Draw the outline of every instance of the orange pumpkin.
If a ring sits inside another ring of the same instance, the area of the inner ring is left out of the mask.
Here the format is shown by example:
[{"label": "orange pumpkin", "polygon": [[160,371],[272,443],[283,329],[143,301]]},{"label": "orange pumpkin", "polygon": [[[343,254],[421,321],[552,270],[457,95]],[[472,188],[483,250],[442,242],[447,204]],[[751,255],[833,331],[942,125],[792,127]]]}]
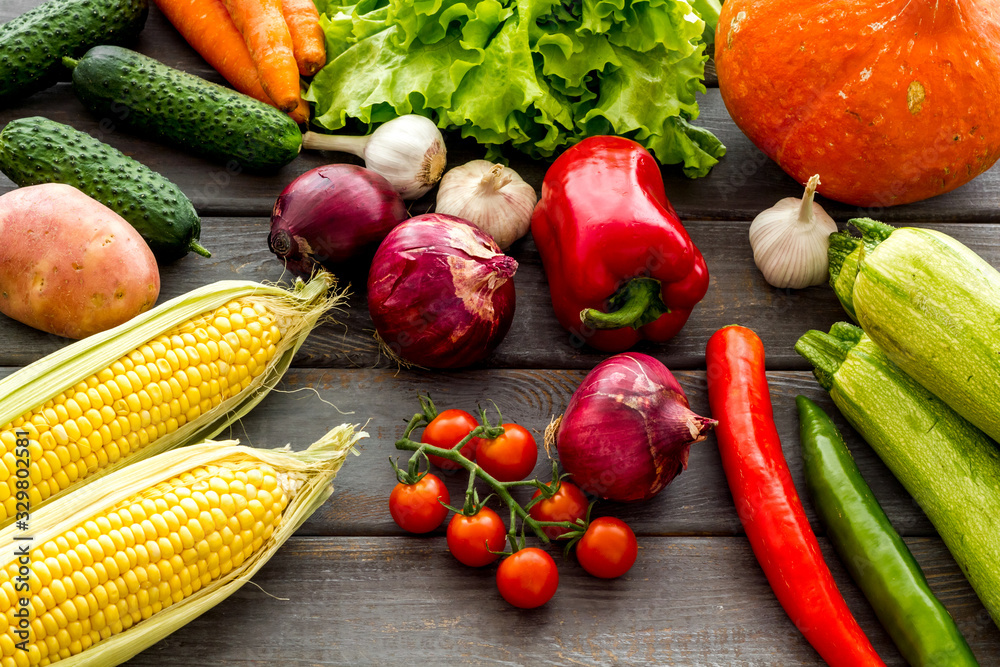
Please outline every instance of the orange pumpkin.
[{"label": "orange pumpkin", "polygon": [[822,176],[821,194],[848,204],[869,207],[889,206],[922,200],[955,189],[991,167],[1000,155],[1000,0],[726,0],[716,34],[716,63],[721,93],[732,118],[745,134],[792,177],[803,183],[815,173]]}]

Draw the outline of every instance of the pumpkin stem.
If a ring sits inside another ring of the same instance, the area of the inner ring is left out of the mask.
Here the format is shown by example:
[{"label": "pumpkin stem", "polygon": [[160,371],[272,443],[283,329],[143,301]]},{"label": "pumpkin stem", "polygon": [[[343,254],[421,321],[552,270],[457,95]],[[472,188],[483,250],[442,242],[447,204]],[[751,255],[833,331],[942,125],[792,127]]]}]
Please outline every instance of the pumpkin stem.
[{"label": "pumpkin stem", "polygon": [[804,196],[803,196],[798,218],[799,222],[805,224],[812,225],[815,220],[813,206],[814,198],[816,190],[820,182],[820,175],[816,174],[810,178],[806,185]]}]

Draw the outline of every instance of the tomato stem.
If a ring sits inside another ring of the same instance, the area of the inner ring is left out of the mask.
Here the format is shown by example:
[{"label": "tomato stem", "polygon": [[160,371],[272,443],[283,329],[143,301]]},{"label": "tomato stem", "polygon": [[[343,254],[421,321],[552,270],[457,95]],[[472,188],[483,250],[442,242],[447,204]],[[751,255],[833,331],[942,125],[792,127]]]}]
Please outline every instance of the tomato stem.
[{"label": "tomato stem", "polygon": [[398,482],[409,485],[418,483],[429,471],[429,458],[428,461],[428,470],[421,472],[419,470],[419,464],[420,456],[423,455],[426,460],[426,455],[421,448],[418,448],[408,462],[408,470],[404,473],[399,467],[395,460],[390,457],[390,462],[393,468]]},{"label": "tomato stem", "polygon": [[[415,452],[410,458],[408,476],[417,477],[420,457],[432,455],[454,462],[470,473],[463,513],[467,513],[472,505],[479,504],[474,489],[475,479],[482,479],[508,507],[511,513],[509,538],[513,552],[523,547],[525,531],[529,528],[543,543],[549,543],[550,539],[541,528],[546,527],[559,527],[577,531],[581,527],[575,522],[560,522],[538,521],[529,515],[528,510],[537,500],[529,502],[526,506],[522,506],[512,496],[509,490],[521,486],[531,486],[541,490],[543,495],[549,486],[537,479],[507,482],[499,481],[461,453],[462,447],[474,438],[495,439],[504,433],[503,425],[491,426],[485,414],[485,410],[481,410],[483,424],[475,428],[465,437],[451,448],[443,448],[412,440],[411,436],[416,429],[429,423],[437,416],[437,411],[429,397],[420,396],[421,412],[416,413],[408,423],[403,435],[395,444],[398,450]],[[553,463],[553,483],[559,481],[557,464]],[[518,539],[518,522],[520,518],[520,539]],[[400,472],[393,462],[399,476]]]},{"label": "tomato stem", "polygon": [[438,416],[438,413],[434,404],[429,395],[422,395],[418,396],[421,406],[423,417],[428,423]]},{"label": "tomato stem", "polygon": [[504,483],[510,487],[521,486],[531,486],[540,489],[546,487],[546,484],[536,479],[530,480],[524,480],[508,482]]},{"label": "tomato stem", "polygon": [[474,471],[470,472],[468,485],[465,497],[465,502],[463,512],[466,516],[472,516],[477,512],[478,498],[475,492],[474,487],[476,476]]},{"label": "tomato stem", "polygon": [[514,506],[510,506],[511,517],[509,522],[508,541],[510,545],[512,554],[524,547],[524,533],[523,522],[522,525],[522,531],[521,539],[518,539],[516,530],[517,526],[515,510]]}]

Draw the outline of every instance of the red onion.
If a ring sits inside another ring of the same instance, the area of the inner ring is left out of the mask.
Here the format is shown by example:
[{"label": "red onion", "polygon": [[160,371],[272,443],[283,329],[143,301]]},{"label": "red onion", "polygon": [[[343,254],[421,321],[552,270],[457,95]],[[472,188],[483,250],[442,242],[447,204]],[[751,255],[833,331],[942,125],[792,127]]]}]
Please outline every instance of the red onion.
[{"label": "red onion", "polygon": [[403,361],[430,368],[457,368],[481,361],[500,343],[510,328],[515,308],[515,292],[512,279],[518,262],[502,253],[491,237],[466,221],[453,216],[432,213],[411,218],[393,229],[384,240],[375,255],[368,279],[368,306],[377,332],[389,350]]},{"label": "red onion", "polygon": [[606,499],[618,501],[649,500],[686,468],[691,444],[704,440],[718,421],[693,414],[682,389],[668,369],[653,357],[639,353],[623,353],[607,359],[592,370],[574,393],[558,427],[556,439],[560,461],[572,481],[584,489]]},{"label": "red onion", "polygon": [[333,270],[339,264],[355,258],[370,257],[387,233],[407,217],[405,204],[386,179],[372,171],[351,164],[334,164],[319,167],[304,173],[287,186],[275,203],[271,221],[271,231],[268,241],[270,250],[284,260],[289,269],[301,275],[309,275],[318,265]]}]

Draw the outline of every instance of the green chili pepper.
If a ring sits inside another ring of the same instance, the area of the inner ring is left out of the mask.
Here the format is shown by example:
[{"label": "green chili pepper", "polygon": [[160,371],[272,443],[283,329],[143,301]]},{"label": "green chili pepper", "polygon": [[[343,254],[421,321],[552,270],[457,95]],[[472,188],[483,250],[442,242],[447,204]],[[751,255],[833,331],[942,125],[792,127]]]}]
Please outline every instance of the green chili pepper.
[{"label": "green chili pepper", "polygon": [[913,667],[947,667],[977,666],[978,662],[951,616],[931,591],[920,567],[878,503],[859,471],[837,428],[820,407],[802,395],[796,398],[800,422],[801,444],[807,485],[815,507],[833,545],[852,577],[862,590],[906,661]]}]

